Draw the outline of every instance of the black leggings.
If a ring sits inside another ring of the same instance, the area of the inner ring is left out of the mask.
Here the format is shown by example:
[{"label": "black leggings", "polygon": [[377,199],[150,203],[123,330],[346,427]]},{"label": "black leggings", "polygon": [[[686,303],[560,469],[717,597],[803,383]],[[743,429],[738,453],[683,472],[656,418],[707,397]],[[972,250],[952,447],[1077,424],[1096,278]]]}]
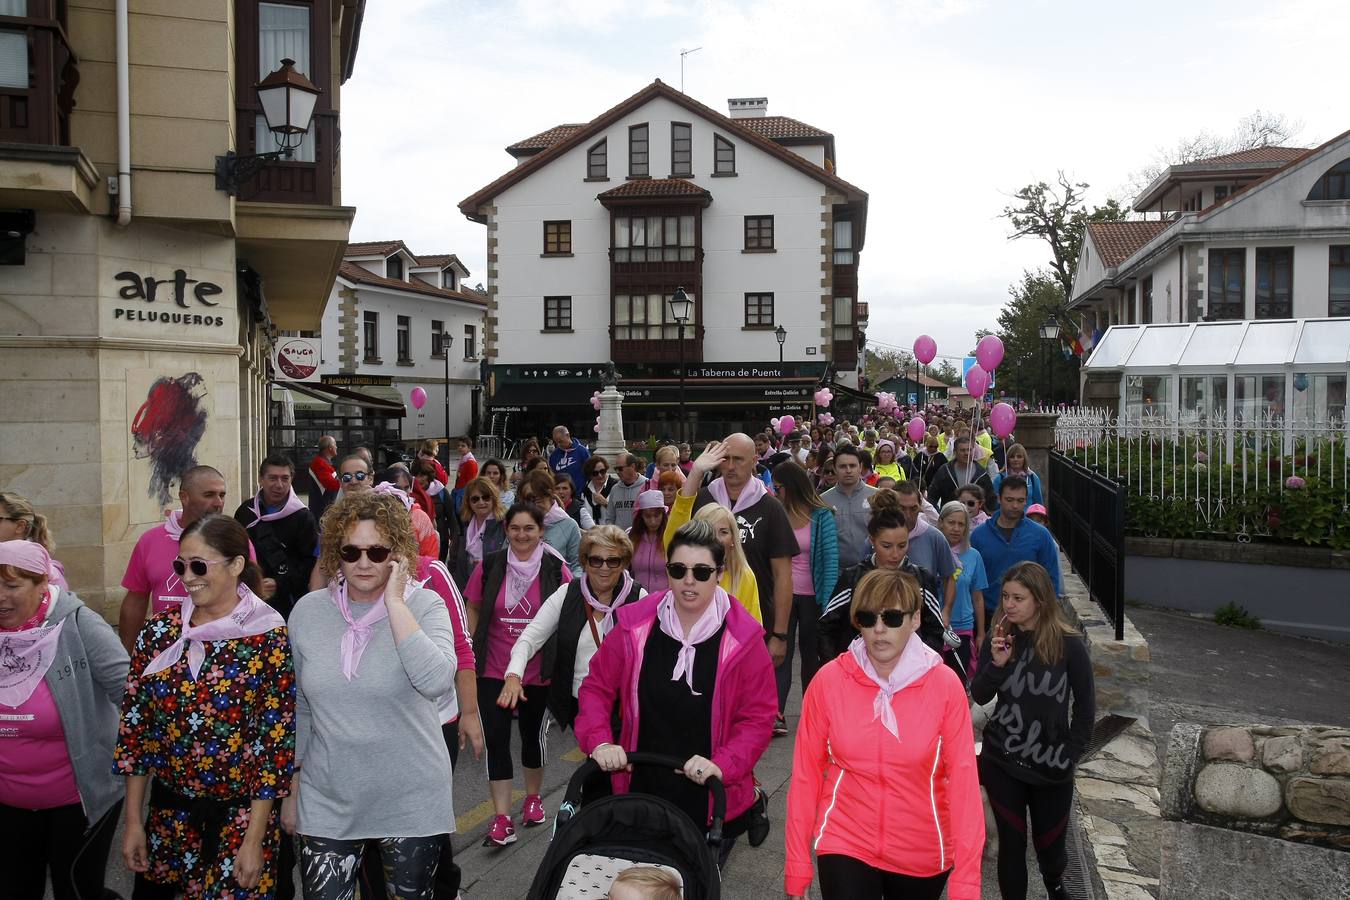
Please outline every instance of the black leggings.
[{"label": "black leggings", "polygon": [[6,885],[4,896],[20,900],[42,900],[50,870],[53,897],[57,900],[102,900],[108,857],[122,803],[118,802],[90,828],[81,803],[41,810],[31,810],[0,805],[0,874]]},{"label": "black leggings", "polygon": [[[794,595],[788,629],[785,659],[776,669],[779,714],[784,711],[792,682],[792,665],[794,654],[794,644],[799,642],[801,683],[803,694],[820,666],[818,642],[819,609],[814,595]],[[765,608],[766,621],[772,624],[772,606]]]},{"label": "black leggings", "polygon": [[951,870],[929,877],[912,876],[884,871],[851,857],[838,854],[827,854],[817,857],[817,864],[822,900],[842,898],[849,900],[937,900],[941,897]]},{"label": "black leggings", "polygon": [[981,756],[979,760],[980,781],[987,791],[996,822],[999,842],[998,855],[998,881],[1003,900],[1024,900],[1027,896],[1027,871],[1025,862],[1027,849],[1027,813],[1029,809],[1037,859],[1044,882],[1053,895],[1067,866],[1066,840],[1069,815],[1073,796],[1072,779],[1063,784],[1042,786],[1028,784],[1015,778],[995,763]]},{"label": "black leggings", "polygon": [[[513,766],[510,753],[510,733],[513,711],[497,706],[497,700],[505,682],[498,679],[478,678],[479,712],[483,727],[488,763],[488,775],[490,781],[510,781],[513,777]],[[521,766],[528,769],[542,768],[546,741],[547,725],[546,686],[525,686],[526,699],[520,700],[515,711],[521,742]]]},{"label": "black leggings", "polygon": [[[367,842],[362,840],[341,840],[301,835],[300,859],[305,900],[354,900],[363,855],[367,852]],[[421,837],[382,838],[376,842],[382,859],[387,896],[393,900],[433,900],[435,874],[443,844],[448,840],[448,834]]]}]

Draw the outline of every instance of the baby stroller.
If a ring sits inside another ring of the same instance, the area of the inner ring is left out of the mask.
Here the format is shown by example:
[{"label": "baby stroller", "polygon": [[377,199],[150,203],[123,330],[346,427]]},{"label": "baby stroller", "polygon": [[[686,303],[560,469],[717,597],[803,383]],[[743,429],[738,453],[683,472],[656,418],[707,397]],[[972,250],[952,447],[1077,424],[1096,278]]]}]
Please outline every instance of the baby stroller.
[{"label": "baby stroller", "polygon": [[[551,843],[527,895],[528,900],[588,900],[607,897],[611,882],[624,869],[641,864],[672,869],[682,881],[684,900],[720,900],[720,877],[715,851],[720,845],[726,810],[726,795],[720,780],[711,777],[704,783],[713,796],[713,819],[706,836],[686,814],[662,797],[633,793],[605,797],[578,810],[583,784],[600,770],[594,760],[588,760],[571,776],[565,798],[556,816]],[[681,769],[685,761],[663,755],[636,752],[627,754],[630,765]]]}]

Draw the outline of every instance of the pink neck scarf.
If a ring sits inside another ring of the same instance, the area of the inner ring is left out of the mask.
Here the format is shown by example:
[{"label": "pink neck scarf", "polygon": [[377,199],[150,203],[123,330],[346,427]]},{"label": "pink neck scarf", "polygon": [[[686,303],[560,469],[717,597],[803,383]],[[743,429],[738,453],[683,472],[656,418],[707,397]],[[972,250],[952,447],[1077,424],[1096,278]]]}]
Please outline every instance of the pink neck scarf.
[{"label": "pink neck scarf", "polygon": [[19,707],[29,699],[55,659],[60,632],[65,623],[64,619],[54,625],[43,624],[55,601],[58,589],[50,584],[35,615],[18,628],[0,633],[0,706]]},{"label": "pink neck scarf", "polygon": [[874,714],[873,721],[879,719],[886,730],[898,739],[898,724],[891,701],[894,695],[905,686],[902,670],[898,662],[886,680],[880,677],[867,653],[864,639],[860,635],[849,644],[849,651],[863,672],[879,687],[873,703]]},{"label": "pink neck scarf", "polygon": [[[385,595],[381,595],[368,612],[359,620],[354,619],[349,602],[346,579],[338,577],[329,584],[330,595],[347,626],[340,643],[342,675],[350,682],[357,674],[362,656],[373,635],[373,627],[388,617]],[[426,582],[409,578],[405,585],[404,593],[405,601]]]},{"label": "pink neck scarf", "polygon": [[374,493],[392,495],[404,505],[406,509],[411,510],[414,502],[410,494],[399,488],[391,482],[383,482],[373,488]]},{"label": "pink neck scarf", "polygon": [[163,526],[168,535],[176,540],[180,540],[184,529],[182,522],[183,511],[181,509],[170,512],[166,518]]},{"label": "pink neck scarf", "polygon": [[145,677],[172,667],[182,658],[186,649],[189,670],[193,681],[197,678],[205,660],[205,642],[231,640],[258,635],[284,626],[285,622],[281,615],[265,603],[242,582],[237,589],[239,601],[228,615],[199,626],[192,626],[191,619],[195,607],[190,594],[182,603],[182,622],[179,638],[154,658],[140,675]]},{"label": "pink neck scarf", "polygon": [[466,550],[471,560],[475,562],[481,561],[483,556],[483,536],[488,516],[479,521],[476,516],[471,516],[466,529]]},{"label": "pink neck scarf", "polygon": [[599,631],[603,634],[607,634],[612,627],[615,612],[625,601],[632,589],[634,580],[626,569],[622,574],[622,579],[619,585],[615,588],[610,605],[606,606],[595,599],[589,588],[587,577],[583,575],[579,580],[581,593],[587,604],[593,609],[602,613],[603,617],[599,626]]},{"label": "pink neck scarf", "polygon": [[[548,544],[541,540],[529,557],[525,560],[519,560],[513,549],[508,549],[506,555],[507,569],[505,583],[505,604],[508,612],[513,612],[525,601],[525,597],[530,587],[538,578],[544,552],[547,552],[566,563],[562,556]],[[531,611],[527,605],[523,612],[527,614]]]},{"label": "pink neck scarf", "polygon": [[252,511],[255,518],[246,528],[252,528],[260,522],[269,521],[285,518],[302,509],[307,509],[305,502],[300,500],[292,488],[288,497],[279,510],[269,513],[262,513],[262,497],[261,492],[253,498]]},{"label": "pink neck scarf", "polygon": [[546,527],[564,519],[568,518],[568,513],[561,507],[559,503],[555,502],[544,515],[544,523]]},{"label": "pink neck scarf", "polygon": [[730,597],[722,587],[716,586],[713,598],[699,619],[686,635],[679,619],[673,591],[668,591],[657,605],[657,620],[663,633],[680,643],[681,647],[672,674],[672,680],[680,680],[682,675],[688,687],[695,696],[702,696],[693,688],[693,673],[696,645],[713,636],[722,625],[730,609]]},{"label": "pink neck scarf", "polygon": [[749,480],[733,505],[723,478],[719,478],[708,484],[708,491],[719,504],[730,509],[733,513],[737,513],[753,505],[767,493],[767,488],[759,478],[752,474]]}]

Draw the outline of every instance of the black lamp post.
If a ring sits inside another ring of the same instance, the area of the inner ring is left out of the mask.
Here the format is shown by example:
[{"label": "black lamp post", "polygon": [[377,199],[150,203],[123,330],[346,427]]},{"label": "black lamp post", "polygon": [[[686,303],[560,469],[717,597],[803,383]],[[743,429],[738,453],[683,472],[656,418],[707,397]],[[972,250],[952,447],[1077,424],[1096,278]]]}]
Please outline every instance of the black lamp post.
[{"label": "black lamp post", "polygon": [[[779,324],[774,332],[779,348],[779,365],[780,378],[783,377],[784,346],[787,335],[786,330],[783,325]],[[783,397],[780,392],[780,417],[784,414],[785,410]]]},{"label": "black lamp post", "polygon": [[685,326],[691,315],[693,302],[687,295],[683,287],[678,287],[669,302],[672,318],[677,322],[677,337],[679,360],[679,426],[676,434],[680,441],[685,441],[687,430],[685,384],[686,377],[685,366]]},{"label": "black lamp post", "polygon": [[[1046,360],[1047,382],[1047,396],[1053,406],[1053,342],[1058,339],[1060,327],[1056,317],[1052,314],[1039,328],[1039,334],[1042,340],[1042,345]],[[1051,344],[1048,348],[1044,345]]]},{"label": "black lamp post", "polygon": [[437,350],[442,355],[444,364],[444,409],[446,436],[446,463],[449,464],[451,435],[449,427],[450,408],[449,397],[450,382],[449,351],[452,339],[449,334],[442,332],[439,338]]},{"label": "black lamp post", "polygon": [[270,163],[282,158],[289,159],[309,131],[318,97],[323,91],[294,69],[295,60],[282,58],[280,67],[254,86],[268,128],[278,148],[274,151],[237,156],[233,151],[216,158],[216,188],[232,196],[237,195],[238,188]]}]

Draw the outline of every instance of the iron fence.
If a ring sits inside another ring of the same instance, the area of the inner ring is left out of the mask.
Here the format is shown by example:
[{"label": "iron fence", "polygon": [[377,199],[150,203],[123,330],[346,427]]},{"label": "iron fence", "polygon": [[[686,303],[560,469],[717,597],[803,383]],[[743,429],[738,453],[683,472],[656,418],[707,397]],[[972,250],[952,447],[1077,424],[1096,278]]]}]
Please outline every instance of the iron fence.
[{"label": "iron fence", "polygon": [[1271,417],[1227,419],[1220,413],[1174,417],[1150,414],[1122,417],[1103,409],[1081,408],[1063,412],[1056,426],[1056,449],[1125,486],[1128,495],[1127,528],[1130,533],[1163,537],[1202,537],[1250,542],[1254,539],[1345,548],[1350,547],[1350,526],[1345,525],[1350,508],[1350,469],[1346,425],[1342,419],[1300,420]]},{"label": "iron fence", "polygon": [[1124,616],[1124,583],[1125,487],[1098,471],[1092,470],[1056,449],[1050,452],[1048,485],[1051,531],[1094,599],[1113,624],[1116,640],[1123,640]]}]

